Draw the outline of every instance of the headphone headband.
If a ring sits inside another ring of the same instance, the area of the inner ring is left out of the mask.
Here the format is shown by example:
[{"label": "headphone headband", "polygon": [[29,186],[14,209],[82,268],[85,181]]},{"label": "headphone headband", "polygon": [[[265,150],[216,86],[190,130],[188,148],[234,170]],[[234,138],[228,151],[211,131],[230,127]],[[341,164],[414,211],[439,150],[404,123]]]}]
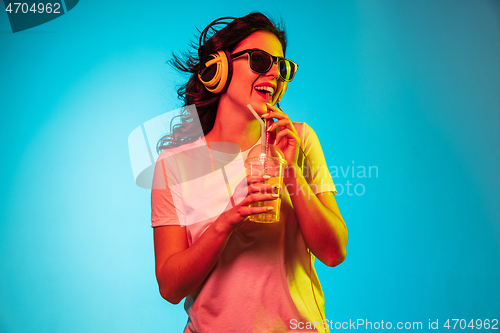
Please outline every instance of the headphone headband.
[{"label": "headphone headband", "polygon": [[208,25],[202,32],[199,39],[199,50],[204,44],[205,46],[206,38],[210,29],[215,30],[214,26],[216,25],[223,24],[228,25],[232,22],[226,22],[223,20],[233,20],[238,19],[235,17],[222,17],[215,20]]}]

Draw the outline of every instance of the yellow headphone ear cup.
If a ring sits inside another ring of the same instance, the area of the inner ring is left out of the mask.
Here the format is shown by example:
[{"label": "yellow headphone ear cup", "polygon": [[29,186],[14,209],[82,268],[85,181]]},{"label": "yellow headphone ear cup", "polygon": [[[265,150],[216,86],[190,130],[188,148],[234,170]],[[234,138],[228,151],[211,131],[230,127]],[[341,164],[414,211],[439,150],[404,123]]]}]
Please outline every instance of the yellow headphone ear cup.
[{"label": "yellow headphone ear cup", "polygon": [[[204,70],[198,74],[198,78],[203,84],[207,90],[213,93],[220,93],[225,87],[229,77],[230,66],[227,54],[223,51],[218,51],[217,53],[213,53],[208,57],[213,59],[206,62]],[[215,71],[214,75],[211,77],[203,79],[204,73],[212,66],[216,66],[215,69],[210,69],[211,71]]]}]

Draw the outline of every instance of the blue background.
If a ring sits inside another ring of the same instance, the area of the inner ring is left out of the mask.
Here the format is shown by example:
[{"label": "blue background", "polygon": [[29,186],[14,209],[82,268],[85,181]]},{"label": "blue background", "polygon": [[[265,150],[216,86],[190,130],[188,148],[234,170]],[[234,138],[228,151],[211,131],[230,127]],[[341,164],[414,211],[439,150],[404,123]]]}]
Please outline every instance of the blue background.
[{"label": "blue background", "polygon": [[0,18],[1,205],[0,219],[0,332],[180,332],[187,321],[182,305],[173,306],[159,296],[155,279],[149,191],[134,185],[126,139],[132,130],[147,120],[180,106],[173,88],[185,79],[165,64],[172,52],[185,50],[197,31],[219,16],[242,16],[256,10],[284,19],[289,37],[288,56],[301,66],[281,105],[293,120],[310,123],[321,140],[328,165],[339,167],[377,166],[379,173],[368,178],[339,174],[335,184],[363,184],[364,195],[344,192],[336,198],[349,229],[348,257],[342,265],[331,269],[316,263],[326,296],[326,318],[335,321],[364,320],[397,322],[439,320],[440,327],[447,318],[500,318],[500,195],[499,166],[500,136],[500,0],[458,1],[365,1],[282,1],[220,2],[125,1],[113,3],[82,1],[69,13],[45,24],[13,35],[2,3]]}]

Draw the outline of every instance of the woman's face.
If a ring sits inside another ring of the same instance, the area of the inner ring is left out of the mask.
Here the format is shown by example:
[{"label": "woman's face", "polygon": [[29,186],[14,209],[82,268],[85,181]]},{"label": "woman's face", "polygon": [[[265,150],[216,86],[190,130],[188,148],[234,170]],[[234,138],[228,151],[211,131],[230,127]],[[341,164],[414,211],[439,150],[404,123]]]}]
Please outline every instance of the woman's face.
[{"label": "woman's face", "polygon": [[[272,87],[274,94],[270,98],[271,105],[276,102],[281,90],[285,88],[286,83],[279,79],[279,72],[277,64],[273,64],[272,68],[266,73],[259,73],[252,71],[249,65],[249,54],[245,54],[233,60],[233,72],[230,84],[223,98],[227,98],[234,106],[239,108],[243,107],[248,110],[246,106],[250,103],[255,110],[260,114],[267,113],[266,100],[266,91],[261,87]],[[232,53],[250,49],[259,49],[265,51],[274,56],[283,57],[283,51],[281,43],[275,35],[269,32],[263,31],[258,31],[251,34],[240,43]]]}]

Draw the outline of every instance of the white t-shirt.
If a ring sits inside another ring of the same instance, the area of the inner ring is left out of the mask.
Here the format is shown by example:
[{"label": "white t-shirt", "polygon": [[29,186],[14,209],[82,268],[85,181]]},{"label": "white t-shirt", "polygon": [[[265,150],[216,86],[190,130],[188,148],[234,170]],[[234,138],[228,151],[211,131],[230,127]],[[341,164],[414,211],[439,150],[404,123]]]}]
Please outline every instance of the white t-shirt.
[{"label": "white t-shirt", "polygon": [[[185,332],[290,332],[292,322],[321,322],[324,317],[324,296],[313,264],[314,256],[308,252],[298,224],[289,193],[284,186],[281,196],[280,222],[265,224],[248,221],[232,234],[216,265],[203,284],[194,292],[186,298],[185,307],[189,317]],[[208,148],[203,139],[188,144],[164,150],[160,155],[156,166],[152,196],[152,226],[185,225],[189,246],[193,245],[201,235],[220,214],[231,207],[230,198],[237,186],[246,176],[243,161],[251,149],[240,153],[236,150],[228,154],[221,154]],[[308,166],[302,171],[314,194],[330,191],[336,193],[319,141],[314,131],[306,123],[293,123],[301,139],[301,146],[306,158],[299,156],[299,165]],[[235,205],[245,197],[240,195],[235,198]]]}]

